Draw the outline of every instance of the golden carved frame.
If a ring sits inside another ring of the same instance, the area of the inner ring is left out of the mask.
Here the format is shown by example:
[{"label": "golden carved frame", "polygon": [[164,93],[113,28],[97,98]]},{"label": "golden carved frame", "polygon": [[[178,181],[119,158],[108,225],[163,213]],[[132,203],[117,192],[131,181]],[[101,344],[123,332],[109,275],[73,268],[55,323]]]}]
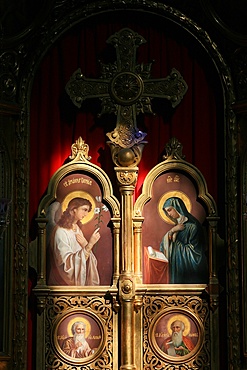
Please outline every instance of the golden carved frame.
[{"label": "golden carved frame", "polygon": [[[164,158],[164,161],[156,165],[147,175],[143,183],[142,192],[134,204],[133,224],[134,230],[135,256],[135,274],[137,283],[137,289],[145,289],[145,293],[142,297],[143,301],[143,334],[144,343],[143,354],[144,368],[147,369],[154,367],[165,369],[172,365],[177,370],[182,362],[185,369],[189,369],[198,368],[199,364],[206,360],[205,365],[215,369],[219,369],[219,361],[218,352],[215,347],[219,348],[218,327],[219,323],[218,312],[219,296],[220,288],[217,276],[216,254],[217,244],[217,223],[219,219],[217,212],[217,208],[214,200],[208,191],[206,182],[201,172],[193,165],[184,160],[181,151],[181,144],[173,137],[166,147],[167,154]],[[181,173],[193,180],[197,194],[197,198],[200,203],[204,205],[206,212],[206,225],[208,238],[209,280],[208,286],[204,284],[180,285],[171,284],[166,285],[154,284],[143,286],[142,247],[142,233],[144,218],[143,213],[145,205],[151,200],[153,195],[152,190],[155,181],[164,173],[174,174]],[[171,312],[174,310],[183,310],[197,318],[197,323],[200,328],[200,344],[194,356],[182,359],[168,359],[160,354],[153,342],[154,339],[150,333],[153,327],[153,323],[162,312],[168,311]]]},{"label": "golden carved frame", "polygon": [[[36,295],[39,314],[37,326],[37,339],[46,350],[41,350],[37,356],[37,369],[52,368],[70,369],[72,365],[78,369],[82,366],[88,370],[95,367],[105,369],[118,368],[118,361],[121,360],[120,370],[149,369],[155,366],[165,369],[171,366],[178,370],[182,363],[185,369],[197,369],[200,363],[205,361],[205,366],[214,370],[219,368],[218,351],[213,350],[218,343],[218,309],[219,287],[215,262],[215,252],[217,236],[216,228],[218,219],[216,204],[208,192],[204,177],[197,168],[184,160],[180,152],[181,144],[174,138],[168,143],[166,148],[168,155],[148,173],[143,184],[142,194],[134,202],[134,187],[138,171],[138,167],[115,168],[120,183],[121,207],[113,194],[111,183],[107,175],[97,166],[90,163],[87,144],[80,138],[72,146],[71,161],[60,168],[51,178],[47,192],[39,206],[37,221],[39,229],[37,260],[38,281],[34,291]],[[93,175],[101,183],[103,198],[111,207],[113,228],[113,278],[111,286],[48,286],[46,278],[46,231],[47,219],[46,214],[48,207],[56,198],[58,185],[67,175],[79,172]],[[182,173],[194,182],[198,200],[205,205],[209,253],[209,284],[144,284],[142,278],[142,227],[144,220],[143,209],[152,197],[152,186],[163,173]],[[56,339],[58,326],[62,319],[76,312],[85,312],[96,320],[101,328],[103,340],[95,356],[90,356],[84,360],[72,360],[61,353]],[[178,314],[186,316],[195,323],[198,334],[198,343],[190,354],[177,359],[166,356],[157,346],[154,331],[155,324],[163,315]],[[119,348],[121,348],[121,359],[119,359]]]},{"label": "golden carved frame", "polygon": [[[116,299],[117,291],[116,285],[119,277],[120,224],[120,210],[119,203],[113,194],[112,186],[110,180],[104,171],[99,167],[91,163],[88,154],[88,146],[81,137],[72,146],[72,153],[70,157],[71,161],[58,169],[51,179],[46,194],[39,204],[37,222],[38,226],[37,255],[37,267],[38,279],[34,292],[37,298],[37,306],[39,314],[37,325],[37,348],[40,349],[40,342],[45,350],[38,350],[36,363],[37,369],[54,368],[64,368],[68,369],[72,366],[84,366],[85,369],[100,368],[103,357],[104,368],[112,368],[116,366],[117,356],[117,325],[116,316],[113,315],[113,307],[117,307]],[[113,263],[112,284],[107,286],[54,286],[48,285],[46,273],[46,227],[48,222],[47,213],[50,204],[56,200],[58,185],[70,174],[81,174],[93,177],[100,187],[102,192],[102,201],[106,202],[111,213],[113,256]],[[84,313],[96,320],[100,328],[102,339],[99,348],[94,355],[92,355],[85,359],[77,360],[63,354],[56,339],[57,335],[58,325],[63,318],[77,312]]]}]

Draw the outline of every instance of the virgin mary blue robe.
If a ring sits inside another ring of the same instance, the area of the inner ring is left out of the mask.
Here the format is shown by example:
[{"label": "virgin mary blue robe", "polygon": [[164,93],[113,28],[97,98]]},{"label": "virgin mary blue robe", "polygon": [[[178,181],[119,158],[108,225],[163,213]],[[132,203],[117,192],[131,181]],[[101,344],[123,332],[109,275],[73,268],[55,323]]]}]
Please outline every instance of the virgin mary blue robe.
[{"label": "virgin mary blue robe", "polygon": [[205,240],[202,226],[198,220],[188,212],[184,202],[179,198],[174,197],[166,200],[163,206],[163,210],[169,218],[169,216],[166,211],[166,207],[173,207],[181,216],[185,216],[187,219],[183,224],[185,229],[176,233],[175,241],[169,238],[167,234],[163,237],[160,246],[160,250],[165,254],[166,254],[169,261],[169,275],[171,284],[200,284],[207,283],[208,279],[208,270],[207,259],[205,253]]}]

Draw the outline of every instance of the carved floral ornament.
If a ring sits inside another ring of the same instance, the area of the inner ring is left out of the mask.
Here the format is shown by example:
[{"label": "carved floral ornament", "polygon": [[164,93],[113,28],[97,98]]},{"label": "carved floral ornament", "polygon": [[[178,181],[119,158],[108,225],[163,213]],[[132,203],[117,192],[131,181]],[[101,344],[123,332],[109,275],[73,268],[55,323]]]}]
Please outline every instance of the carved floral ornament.
[{"label": "carved floral ornament", "polygon": [[68,157],[72,160],[89,161],[91,160],[91,156],[88,155],[89,149],[89,147],[82,138],[83,137],[79,137],[76,141],[76,142],[72,144],[71,149],[72,152],[70,157]]}]

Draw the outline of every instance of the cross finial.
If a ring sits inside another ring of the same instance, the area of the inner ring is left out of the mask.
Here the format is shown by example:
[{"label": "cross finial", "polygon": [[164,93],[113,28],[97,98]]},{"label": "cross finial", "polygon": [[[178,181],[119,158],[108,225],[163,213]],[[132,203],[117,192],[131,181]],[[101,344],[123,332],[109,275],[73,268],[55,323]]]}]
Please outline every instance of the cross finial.
[{"label": "cross finial", "polygon": [[[102,103],[102,108],[100,115],[107,113],[114,113],[117,117],[116,127],[114,131],[107,134],[112,145],[122,148],[130,148],[142,142],[146,134],[139,131],[136,124],[136,116],[141,113],[152,113],[151,100],[154,98],[163,98],[169,100],[174,108],[180,103],[188,88],[180,73],[176,69],[172,69],[170,75],[164,78],[152,79],[150,74],[152,63],[144,64],[136,64],[136,49],[147,41],[137,33],[128,28],[124,28],[110,37],[106,42],[113,45],[116,49],[117,61],[112,64],[105,64],[101,63],[102,76],[98,79],[87,78],[82,74],[80,69],[74,72],[66,87],[66,91],[75,105],[80,108],[83,101],[89,98],[99,98]],[[114,162],[119,165],[118,161]]]}]

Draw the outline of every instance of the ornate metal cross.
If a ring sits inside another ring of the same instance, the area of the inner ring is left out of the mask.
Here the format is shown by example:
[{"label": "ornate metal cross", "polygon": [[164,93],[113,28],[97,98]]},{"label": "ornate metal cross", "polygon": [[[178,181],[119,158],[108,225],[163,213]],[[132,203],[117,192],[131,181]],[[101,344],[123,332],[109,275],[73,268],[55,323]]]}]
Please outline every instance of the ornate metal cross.
[{"label": "ornate metal cross", "polygon": [[168,99],[174,107],[179,104],[186,92],[188,87],[180,74],[176,69],[172,69],[170,75],[165,78],[154,79],[150,78],[150,72],[152,63],[146,64],[136,64],[136,49],[142,44],[146,42],[144,38],[130,29],[124,28],[110,37],[106,42],[115,46],[117,57],[117,61],[112,64],[105,64],[101,63],[102,74],[100,79],[95,79],[87,78],[82,74],[80,69],[76,70],[69,81],[66,86],[66,91],[75,105],[80,108],[83,101],[89,98],[100,98],[102,102],[102,109],[100,115],[107,113],[113,113],[117,115],[117,121],[115,130],[107,135],[114,144],[124,148],[130,148],[134,145],[142,141],[146,134],[139,131],[136,124],[136,116],[140,113],[152,113],[151,102],[151,98],[161,98]]}]

